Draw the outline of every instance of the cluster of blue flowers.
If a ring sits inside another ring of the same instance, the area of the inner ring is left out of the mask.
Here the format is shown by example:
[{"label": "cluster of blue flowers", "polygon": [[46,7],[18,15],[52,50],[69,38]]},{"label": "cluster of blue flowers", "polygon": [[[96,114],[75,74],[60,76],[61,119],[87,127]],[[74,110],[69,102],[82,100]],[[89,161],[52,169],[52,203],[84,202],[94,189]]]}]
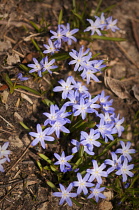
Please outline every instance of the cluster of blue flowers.
[{"label": "cluster of blue flowers", "polygon": [[[90,79],[92,79],[97,82],[100,80],[93,74],[96,73],[106,66],[107,65],[101,64],[105,61],[101,60],[91,60],[92,56],[92,53],[90,53],[88,48],[85,52],[83,45],[78,52],[72,48],[72,52],[69,53],[72,58],[75,58],[68,65],[75,64],[74,71],[82,71],[81,77],[87,81],[87,85],[88,83],[89,85]],[[70,30],[70,25],[68,22],[67,25],[59,24],[56,32],[51,30],[49,31],[53,34],[52,35],[48,41],[48,44],[44,44],[44,47],[47,49],[42,52],[45,54],[53,54],[57,51],[59,51],[62,46],[62,42],[66,43],[69,45],[71,45],[73,41],[77,42],[76,36],[72,36],[80,30],[78,29],[74,29]],[[101,36],[102,34],[99,30],[110,29],[114,32],[120,29],[116,26],[117,20],[118,19],[114,20],[113,21],[111,16],[107,18],[104,17],[104,13],[102,13],[100,17],[96,16],[95,15],[96,20],[94,22],[91,18],[86,20],[92,25],[87,27],[84,31],[84,32],[92,30],[91,35],[92,35],[96,32],[97,34]],[[53,65],[55,61],[55,59],[48,61],[48,56],[46,56],[40,61],[39,61],[35,58],[33,58],[33,60],[34,64],[28,64],[28,67],[32,68],[29,72],[30,73],[37,72],[39,77],[42,77],[42,72],[47,71],[51,74],[52,74],[52,70],[57,68],[57,66]],[[24,77],[20,72],[17,76],[18,80],[24,81],[29,79],[28,77]]]},{"label": "cluster of blue flowers", "polygon": [[[50,135],[55,133],[55,138],[59,139],[61,132],[70,133],[70,129],[66,128],[66,124],[72,123],[68,117],[72,115],[76,118],[87,120],[87,115],[93,113],[95,114],[97,123],[95,128],[91,128],[89,132],[81,131],[80,134],[80,140],[72,139],[71,144],[73,146],[71,155],[66,156],[64,150],[61,155],[54,153],[54,155],[57,160],[54,164],[60,166],[60,171],[63,173],[70,171],[78,172],[77,177],[78,181],[71,182],[67,189],[60,183],[60,188],[62,192],[55,192],[54,195],[60,197],[62,197],[59,204],[62,204],[65,200],[71,206],[71,201],[70,197],[74,197],[78,195],[82,192],[86,195],[88,192],[87,187],[89,187],[92,192],[87,198],[95,197],[96,201],[98,201],[100,196],[100,198],[106,198],[101,192],[106,188],[100,186],[102,183],[102,177],[108,177],[109,174],[114,171],[116,175],[122,175],[123,182],[127,182],[127,176],[132,177],[134,174],[130,170],[134,168],[134,164],[128,165],[132,158],[131,158],[130,154],[135,153],[135,149],[129,149],[132,144],[128,141],[126,145],[122,140],[120,143],[123,149],[118,149],[114,152],[111,152],[112,159],[106,159],[99,167],[97,160],[94,160],[93,157],[95,154],[95,147],[101,147],[100,139],[104,139],[106,143],[110,140],[113,141],[114,139],[113,134],[117,134],[119,138],[124,130],[124,128],[122,125],[124,118],[120,119],[119,113],[117,117],[114,112],[112,105],[113,100],[109,100],[109,96],[105,96],[105,92],[103,91],[98,95],[93,98],[92,97],[88,90],[81,82],[75,81],[73,77],[69,76],[65,82],[62,78],[58,83],[62,86],[57,86],[52,90],[55,92],[62,92],[62,98],[66,101],[60,109],[57,105],[50,105],[50,113],[43,113],[47,118],[44,123],[44,126],[48,126],[43,132],[39,123],[37,126],[37,133],[33,132],[28,133],[35,138],[32,143],[33,146],[40,142],[43,148],[45,148],[45,141],[55,141],[54,137],[50,136]],[[74,157],[75,153],[79,152],[81,145],[83,148],[85,153],[92,156],[93,169],[88,168],[86,171],[86,174],[83,179],[80,173],[80,168],[77,170],[73,170],[71,164],[67,161],[71,161]],[[77,187],[77,193],[70,193],[70,191],[73,187]],[[121,153],[120,157],[117,156],[117,153]],[[92,187],[95,185],[94,189]],[[108,167],[110,164],[110,168]]]},{"label": "cluster of blue flowers", "polygon": [[[37,124],[37,132],[29,132],[31,136],[35,137],[32,142],[32,146],[38,145],[39,141],[44,150],[46,147],[46,143],[52,142],[61,138],[62,136],[61,132],[69,134],[71,132],[68,127],[72,122],[74,120],[88,121],[88,117],[95,116],[96,125],[88,131],[86,132],[82,130],[80,133],[80,139],[71,139],[72,153],[71,155],[66,156],[64,150],[60,156],[60,154],[54,153],[56,160],[55,165],[59,165],[59,169],[61,173],[67,173],[71,171],[75,173],[75,179],[66,189],[62,184],[58,184],[61,192],[54,192],[53,195],[61,198],[59,204],[61,205],[66,201],[69,206],[73,206],[70,197],[76,197],[82,193],[86,195],[91,192],[87,198],[89,199],[94,197],[97,203],[100,198],[106,198],[102,192],[106,188],[101,186],[103,183],[103,177],[107,178],[109,174],[113,172],[117,175],[122,176],[123,183],[127,181],[127,176],[132,177],[134,174],[130,171],[135,166],[132,164],[127,164],[132,160],[130,154],[135,153],[135,149],[130,149],[131,143],[128,141],[126,145],[122,140],[120,143],[123,149],[118,149],[114,152],[111,152],[111,159],[106,159],[101,165],[94,157],[96,148],[100,148],[101,144],[100,139],[107,143],[114,140],[113,134],[121,136],[124,129],[122,125],[124,118],[120,119],[120,115],[116,115],[112,106],[113,100],[109,100],[109,96],[106,96],[104,90],[96,96],[92,97],[87,88],[81,82],[77,81],[70,75],[66,80],[61,79],[58,84],[61,84],[53,89],[54,92],[61,92],[64,103],[61,108],[56,105],[50,105],[50,112],[43,113],[47,118],[44,122],[45,129],[43,130],[40,124]],[[103,60],[92,60],[92,54],[89,49],[84,50],[84,46],[80,47],[79,52],[73,49],[68,53],[73,60],[69,61],[69,65],[75,65],[73,70],[81,72],[81,76],[89,85],[91,78],[96,82],[100,82],[95,73],[99,72],[106,67]],[[78,32],[78,29],[70,30],[70,24],[65,25],[58,25],[58,28],[56,32],[51,30],[52,35],[48,41],[48,45],[44,44],[45,49],[43,53],[52,55],[62,47],[62,42],[66,42],[70,46],[74,40],[76,43],[77,39],[73,35]],[[86,19],[92,25],[88,27],[83,31],[92,31],[91,36],[96,32],[99,36],[103,34],[99,30],[110,29],[114,32],[119,29],[116,25],[117,20],[113,21],[111,17],[105,19],[103,12],[100,17],[95,16],[96,20]],[[52,74],[52,69],[56,69],[58,67],[54,65],[55,59],[48,61],[48,55],[39,62],[36,58],[33,58],[34,64],[28,64],[28,67],[33,68],[28,72],[37,72],[40,78],[42,76],[42,72],[47,71]],[[74,159],[75,154],[80,151],[81,147],[82,147],[87,156],[92,158],[92,167],[86,169],[84,176],[81,172],[80,165],[78,169],[73,169]],[[74,188],[74,193],[70,192]],[[75,193],[75,188],[77,188],[77,192]],[[121,156],[117,156],[120,152]]]},{"label": "cluster of blue flowers", "polygon": [[3,172],[4,172],[4,169],[2,165],[3,164],[7,161],[10,162],[10,160],[8,156],[9,154],[10,156],[11,152],[12,151],[8,150],[7,149],[9,145],[9,142],[5,142],[2,147],[1,145],[0,148],[0,171]]},{"label": "cluster of blue flowers", "polygon": [[111,16],[107,18],[106,19],[103,12],[100,17],[96,16],[94,17],[96,18],[94,22],[92,19],[87,19],[87,20],[90,24],[91,25],[87,27],[84,31],[84,32],[89,31],[91,31],[91,35],[94,35],[95,31],[100,37],[102,35],[101,30],[107,29],[105,30],[111,29],[114,33],[117,29],[118,30],[120,29],[116,26],[117,22],[117,19],[113,20],[112,21],[112,16]]}]

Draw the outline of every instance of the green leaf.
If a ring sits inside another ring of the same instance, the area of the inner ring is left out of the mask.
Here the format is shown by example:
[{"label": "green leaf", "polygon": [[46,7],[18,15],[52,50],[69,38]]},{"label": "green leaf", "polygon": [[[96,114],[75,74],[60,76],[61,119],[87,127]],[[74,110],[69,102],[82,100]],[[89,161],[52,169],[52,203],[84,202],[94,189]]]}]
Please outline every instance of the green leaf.
[{"label": "green leaf", "polygon": [[79,151],[79,156],[80,158],[83,157],[84,151],[84,147],[85,146],[81,145]]},{"label": "green leaf", "polygon": [[48,106],[55,104],[54,103],[48,99],[43,99],[42,102]]},{"label": "green leaf", "polygon": [[118,6],[115,4],[113,5],[112,5],[101,11],[101,13],[104,12],[105,13],[112,10],[115,6]]},{"label": "green leaf", "polygon": [[29,21],[30,24],[35,28],[37,32],[40,32],[40,27],[37,26],[33,21]]},{"label": "green leaf", "polygon": [[115,140],[108,144],[108,146],[106,146],[106,147],[101,154],[100,154],[96,157],[99,157],[105,154],[113,145],[117,143],[117,139],[115,139]]},{"label": "green leaf", "polygon": [[79,158],[76,162],[74,166],[73,165],[73,170],[77,168],[82,162],[82,158]]},{"label": "green leaf", "polygon": [[115,41],[119,42],[122,41],[126,41],[126,39],[122,38],[112,37],[100,36],[96,35],[92,35],[91,38],[94,39],[104,40],[111,41]]},{"label": "green leaf", "polygon": [[58,19],[58,24],[61,24],[63,16],[63,10],[61,8]]},{"label": "green leaf", "polygon": [[40,157],[44,160],[50,164],[52,164],[52,162],[48,157],[43,154],[39,153],[37,153],[39,157]]},{"label": "green leaf", "polygon": [[51,170],[49,166],[45,166],[45,167],[42,168],[46,170]]},{"label": "green leaf", "polygon": [[19,64],[19,67],[23,70],[27,72],[29,72],[29,68],[23,64]]},{"label": "green leaf", "polygon": [[16,84],[15,89],[19,89],[18,88],[26,90],[35,94],[36,95],[41,96],[41,93],[33,89],[26,86],[18,85],[17,86]]},{"label": "green leaf", "polygon": [[26,126],[23,122],[19,122],[22,127],[28,131],[30,131],[30,128]]},{"label": "green leaf", "polygon": [[58,190],[54,184],[48,180],[46,180],[47,185],[50,186],[53,190],[58,192]]},{"label": "green leaf", "polygon": [[81,15],[80,15],[73,10],[72,9],[72,13],[82,21],[80,22],[83,22],[84,23]]},{"label": "green leaf", "polygon": [[36,162],[41,172],[43,171],[43,168],[39,160],[36,161]]},{"label": "green leaf", "polygon": [[9,87],[10,89],[10,93],[13,93],[14,89],[14,86],[12,82],[7,73],[3,73],[2,76],[2,77],[6,83]]},{"label": "green leaf", "polygon": [[137,179],[138,181],[139,177],[139,174],[135,175],[137,176],[133,176],[135,177],[133,178],[131,183],[129,187],[130,188],[133,186]]},{"label": "green leaf", "polygon": [[55,172],[59,171],[58,170],[54,165],[50,165],[51,170]]},{"label": "green leaf", "polygon": [[101,6],[103,0],[99,0],[98,5],[97,3],[97,8],[96,8],[94,16],[95,15],[99,15],[97,14]]},{"label": "green leaf", "polygon": [[69,58],[70,58],[69,53],[65,52],[63,53],[57,53],[52,56],[52,58],[58,60],[56,61],[65,60]]},{"label": "green leaf", "polygon": [[84,206],[75,200],[76,199],[71,198],[72,202],[76,204],[77,206],[82,207]]}]

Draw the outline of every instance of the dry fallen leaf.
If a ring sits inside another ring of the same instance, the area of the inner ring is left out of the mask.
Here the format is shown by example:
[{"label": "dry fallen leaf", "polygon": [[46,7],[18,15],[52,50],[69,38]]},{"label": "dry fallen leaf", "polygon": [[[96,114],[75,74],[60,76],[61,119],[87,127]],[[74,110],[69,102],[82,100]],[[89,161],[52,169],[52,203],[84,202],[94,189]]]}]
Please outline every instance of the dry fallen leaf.
[{"label": "dry fallen leaf", "polygon": [[19,62],[20,62],[20,58],[18,54],[12,53],[12,55],[8,54],[7,60],[7,64],[10,65],[15,64]]},{"label": "dry fallen leaf", "polygon": [[16,112],[15,111],[14,116],[19,122],[23,121],[23,118]]},{"label": "dry fallen leaf", "polygon": [[99,206],[98,210],[112,210],[113,208],[112,203],[108,201],[104,200],[99,204]]},{"label": "dry fallen leaf", "polygon": [[112,92],[116,94],[119,98],[124,99],[130,98],[130,95],[123,84],[122,81],[120,81],[111,77],[107,76],[104,76],[104,81],[106,86],[110,89],[111,89]]},{"label": "dry fallen leaf", "polygon": [[1,99],[2,103],[6,104],[7,102],[8,97],[9,93],[8,91],[4,90],[1,94],[2,98]]},{"label": "dry fallen leaf", "polygon": [[135,98],[139,101],[139,84],[135,84],[132,89],[134,93]]}]

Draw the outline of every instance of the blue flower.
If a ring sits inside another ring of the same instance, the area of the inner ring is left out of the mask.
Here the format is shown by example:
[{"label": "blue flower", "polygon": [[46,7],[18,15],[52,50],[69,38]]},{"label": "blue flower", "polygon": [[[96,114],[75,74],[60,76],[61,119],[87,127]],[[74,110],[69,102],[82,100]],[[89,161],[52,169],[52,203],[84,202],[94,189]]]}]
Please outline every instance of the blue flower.
[{"label": "blue flower", "polygon": [[23,77],[23,74],[22,73],[18,73],[17,78],[22,81],[25,81],[29,79],[28,77]]},{"label": "blue flower", "polygon": [[48,124],[52,125],[58,120],[59,116],[58,111],[59,109],[57,105],[53,105],[53,103],[50,107],[50,113],[45,112],[44,114],[43,112],[44,115],[48,117],[48,118],[49,119],[45,120],[44,125],[46,126]]},{"label": "blue flower", "polygon": [[0,171],[3,172],[4,172],[4,168],[3,168],[2,164],[6,162],[7,159],[5,158],[1,159],[0,160]]},{"label": "blue flower", "polygon": [[74,181],[73,184],[73,186],[78,187],[77,191],[77,195],[79,195],[83,190],[83,192],[85,196],[88,192],[88,191],[87,187],[91,187],[95,185],[89,182],[87,182],[90,175],[90,174],[87,173],[84,177],[83,179],[80,173],[77,173],[77,175],[78,181]]},{"label": "blue flower", "polygon": [[124,117],[121,119],[119,119],[120,115],[118,113],[118,115],[115,119],[114,117],[115,122],[115,126],[114,129],[115,133],[118,133],[118,137],[120,137],[121,136],[123,131],[124,131],[124,127],[120,125],[124,122]]},{"label": "blue flower", "polygon": [[94,17],[99,20],[101,25],[100,24],[100,29],[103,30],[105,26],[107,26],[106,20],[104,14],[105,13],[101,13],[101,16],[100,17],[96,16]]},{"label": "blue flower", "polygon": [[53,164],[56,165],[60,165],[60,170],[61,172],[65,172],[66,167],[65,169],[66,166],[70,168],[71,168],[71,166],[67,161],[71,160],[73,157],[73,155],[65,156],[65,152],[63,151],[61,155],[62,156],[58,155],[60,154],[54,153],[54,156],[59,160]]},{"label": "blue flower", "polygon": [[92,129],[90,129],[90,133],[89,134],[85,133],[87,132],[81,131],[81,143],[85,146],[89,146],[90,145],[100,147],[101,143],[96,140],[99,139],[100,135],[96,130]]},{"label": "blue flower", "polygon": [[98,183],[101,184],[102,184],[102,178],[100,177],[107,177],[108,175],[106,171],[103,171],[103,169],[107,167],[106,166],[104,163],[99,166],[98,165],[96,160],[92,160],[93,165],[93,169],[87,169],[87,171],[90,175],[91,173],[91,175],[88,181],[91,182],[96,178]]},{"label": "blue flower", "polygon": [[33,68],[28,72],[30,73],[37,72],[40,78],[41,76],[42,78],[42,66],[35,57],[34,59],[33,57],[34,64],[28,64],[27,66],[31,68]]},{"label": "blue flower", "polygon": [[108,142],[108,138],[109,139],[113,141],[114,139],[115,138],[111,135],[114,133],[113,130],[113,125],[115,124],[108,125],[110,124],[105,124],[104,118],[100,118],[100,123],[96,125],[98,127],[97,132],[99,132],[105,140],[106,144]]},{"label": "blue flower", "polygon": [[128,161],[127,158],[125,158],[123,164],[120,169],[116,172],[116,175],[122,175],[123,181],[124,182],[128,181],[127,180],[127,175],[131,177],[135,176],[133,175],[135,174],[130,171],[130,170],[134,168],[134,164],[132,164],[128,165]]},{"label": "blue flower", "polygon": [[112,104],[112,100],[110,101],[108,101],[108,98],[111,96],[105,96],[105,93],[103,89],[99,97],[100,103],[101,105],[105,105],[106,104],[111,105]]},{"label": "blue flower", "polygon": [[122,156],[121,155],[119,159],[116,154],[113,152],[111,152],[112,160],[110,159],[106,159],[104,162],[104,163],[112,166],[113,167],[110,167],[107,171],[108,174],[115,170],[117,170],[121,168],[122,162],[122,160],[125,158]]},{"label": "blue flower", "polygon": [[90,79],[92,79],[96,82],[97,82],[101,81],[93,74],[97,72],[96,70],[88,69],[84,69],[84,70],[81,75],[81,76],[84,80],[85,78],[88,85],[90,83]]},{"label": "blue flower", "polygon": [[94,35],[95,31],[100,37],[102,35],[100,31],[100,29],[103,25],[100,23],[100,19],[98,18],[94,21],[91,19],[87,19],[87,21],[92,25],[88,27],[84,30],[84,32],[92,30],[91,31],[91,35]]},{"label": "blue flower", "polygon": [[57,197],[61,197],[59,204],[60,205],[62,205],[64,202],[65,200],[67,202],[69,206],[72,206],[72,202],[70,198],[71,197],[75,197],[78,195],[75,193],[70,193],[71,189],[72,191],[73,185],[71,182],[70,184],[67,188],[66,190],[65,187],[61,184],[59,184],[61,192],[54,192],[53,195]]},{"label": "blue flower", "polygon": [[6,157],[6,159],[9,163],[10,161],[10,160],[8,156],[9,154],[10,156],[11,152],[12,151],[8,150],[7,149],[9,145],[9,142],[5,142],[2,147],[1,145],[0,148],[0,158]]},{"label": "blue flower", "polygon": [[42,72],[46,71],[47,70],[51,75],[52,73],[51,69],[54,69],[58,67],[58,66],[52,64],[55,62],[55,59],[53,59],[49,62],[48,63],[48,58],[46,55],[46,57],[42,59],[40,63],[42,67]]},{"label": "blue flower", "polygon": [[37,137],[32,141],[31,145],[34,146],[40,142],[42,147],[43,147],[44,150],[46,147],[44,140],[45,141],[54,141],[54,138],[51,136],[47,136],[51,134],[52,134],[51,130],[50,128],[46,128],[43,132],[40,124],[37,124],[37,133],[33,132],[29,132],[29,136],[30,135],[34,137]]},{"label": "blue flower", "polygon": [[104,61],[102,60],[95,60],[94,64],[93,68],[94,66],[94,69],[98,70],[96,71],[101,71],[102,67],[103,68],[107,66],[105,64],[101,65]]},{"label": "blue flower", "polygon": [[70,76],[68,77],[66,82],[62,79],[58,82],[62,85],[61,86],[57,86],[52,90],[55,92],[61,92],[62,90],[62,98],[65,99],[69,96],[68,95],[70,92],[74,87],[72,84],[73,84],[74,80],[72,76]]},{"label": "blue flower", "polygon": [[93,147],[94,146],[90,145],[85,146],[87,145],[82,145],[82,144],[82,140],[81,142],[76,141],[78,140],[72,139],[71,142],[75,147],[72,148],[72,153],[77,153],[79,150],[81,146],[85,147],[84,148],[84,150],[87,154],[92,155],[96,154],[93,152]]},{"label": "blue flower", "polygon": [[71,61],[70,60],[69,65],[74,64],[75,64],[74,71],[77,71],[80,66],[84,63],[85,59],[87,59],[87,56],[84,56],[88,54],[89,50],[88,48],[85,52],[84,50],[84,46],[82,46],[79,50],[79,54],[76,50],[72,49],[72,50],[73,51],[68,54],[73,58],[75,59]]},{"label": "blue flower", "polygon": [[54,35],[50,37],[52,38],[50,39],[56,39],[56,41],[54,41],[54,46],[57,48],[61,48],[62,40],[65,40],[65,35],[67,31],[67,28],[66,30],[61,27],[61,25],[58,25],[58,27],[57,32],[55,32],[51,30],[49,31]]},{"label": "blue flower", "polygon": [[85,101],[83,97],[80,98],[80,103],[78,104],[73,105],[74,109],[75,107],[74,116],[77,116],[81,114],[83,121],[86,117],[86,114],[89,113],[91,113],[92,112],[90,108],[89,109],[90,103],[91,102],[85,103]]},{"label": "blue flower", "polygon": [[67,39],[66,41],[67,41],[69,46],[70,45],[72,44],[72,40],[76,42],[77,42],[77,39],[72,35],[78,32],[80,30],[78,29],[74,29],[70,31],[70,25],[68,22],[66,28],[65,26],[65,31],[66,31],[65,35]]},{"label": "blue flower", "polygon": [[129,162],[133,159],[132,158],[130,154],[137,152],[134,150],[136,149],[129,149],[131,145],[131,142],[127,142],[127,144],[126,144],[122,141],[120,141],[120,143],[122,147],[122,149],[118,149],[114,152],[116,153],[120,153],[125,157],[127,158]]},{"label": "blue flower", "polygon": [[117,20],[118,19],[112,20],[112,16],[108,17],[106,20],[107,24],[106,29],[111,29],[114,33],[117,29],[118,30],[120,29],[116,26]]},{"label": "blue flower", "polygon": [[70,133],[69,129],[68,129],[64,126],[67,122],[62,119],[63,120],[60,119],[58,120],[53,124],[52,125],[51,129],[50,127],[50,131],[51,133],[55,132],[58,139],[60,136],[60,131],[64,132],[65,133]]},{"label": "blue flower", "polygon": [[101,193],[101,192],[105,190],[105,187],[100,188],[100,184],[97,183],[95,188],[91,188],[89,189],[93,192],[86,198],[91,199],[89,198],[95,197],[96,202],[100,201],[99,200],[99,198],[101,198],[105,199],[107,197],[105,195]]},{"label": "blue flower", "polygon": [[48,50],[44,50],[43,53],[45,54],[49,53],[54,54],[55,51],[58,51],[55,47],[52,41],[50,40],[52,39],[48,39],[48,43],[49,45],[44,44],[43,46]]}]

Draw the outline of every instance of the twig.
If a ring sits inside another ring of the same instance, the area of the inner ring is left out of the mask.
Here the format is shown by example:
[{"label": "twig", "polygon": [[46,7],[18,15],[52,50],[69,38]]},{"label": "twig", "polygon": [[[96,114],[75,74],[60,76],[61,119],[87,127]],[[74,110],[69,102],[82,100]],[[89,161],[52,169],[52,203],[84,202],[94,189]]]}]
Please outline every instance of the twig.
[{"label": "twig", "polygon": [[4,34],[4,38],[8,40],[12,43],[15,44],[16,42],[16,41],[9,37],[5,35]]},{"label": "twig", "polygon": [[23,153],[19,158],[13,165],[6,173],[6,176],[12,169],[13,168],[21,161],[21,160],[27,152],[31,144],[31,142],[27,147]]},{"label": "twig", "polygon": [[0,115],[1,120],[2,119],[8,124],[12,127],[14,128],[14,126],[9,122]]},{"label": "twig", "polygon": [[0,20],[0,25],[9,25],[7,26],[12,25],[13,25],[17,27],[21,27],[25,25],[27,27],[31,29],[34,28],[32,26],[27,23],[15,21],[9,21],[11,22],[4,20]]},{"label": "twig", "polygon": [[31,93],[29,93],[27,92],[19,89],[15,89],[15,91],[29,95],[37,98],[41,98],[42,97]]},{"label": "twig", "polygon": [[0,203],[5,199],[7,195],[9,195],[12,191],[17,185],[16,183],[6,194],[0,201]]},{"label": "twig", "polygon": [[8,183],[4,184],[0,184],[0,188],[4,188],[5,187],[13,185],[11,184],[16,184],[24,182],[24,180],[27,180],[27,177],[23,178],[25,179],[20,180],[12,181]]},{"label": "twig", "polygon": [[12,50],[16,55],[17,53],[20,57],[24,58],[25,56],[19,52],[13,49]]},{"label": "twig", "polygon": [[11,132],[5,130],[0,128],[0,131],[11,134],[13,134],[13,131]]}]

